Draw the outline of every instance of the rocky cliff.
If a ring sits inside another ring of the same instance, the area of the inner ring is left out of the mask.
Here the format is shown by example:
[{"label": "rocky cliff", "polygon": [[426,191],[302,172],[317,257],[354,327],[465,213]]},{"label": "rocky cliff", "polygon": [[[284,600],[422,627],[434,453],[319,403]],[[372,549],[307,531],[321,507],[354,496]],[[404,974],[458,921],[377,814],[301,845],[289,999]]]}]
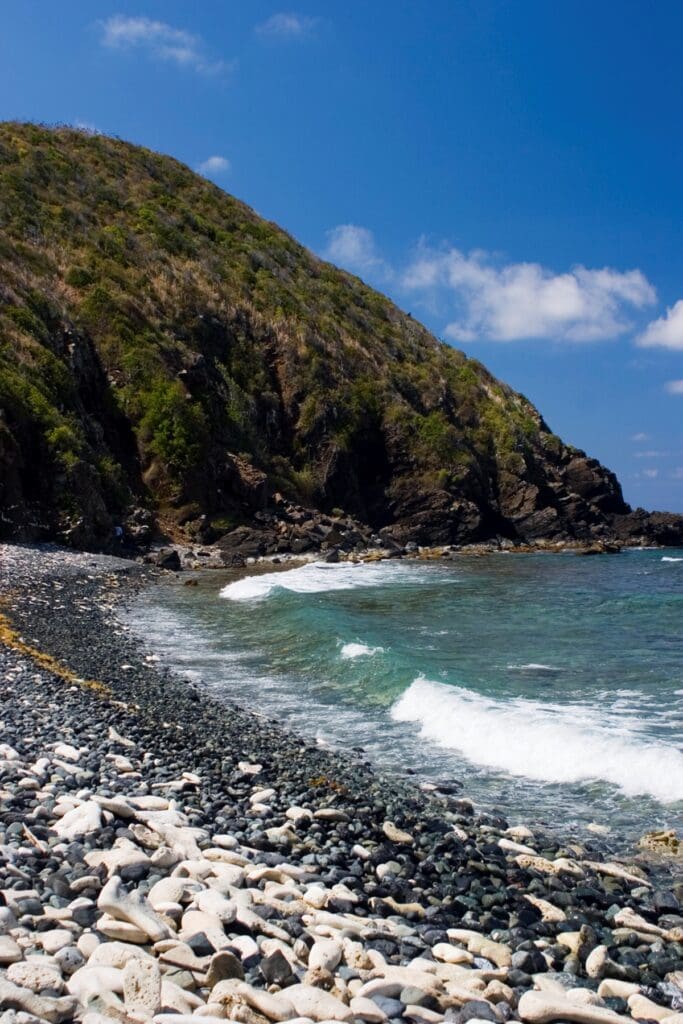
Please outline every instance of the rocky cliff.
[{"label": "rocky cliff", "polygon": [[257,528],[290,539],[289,527],[318,517],[328,535],[376,532],[398,543],[463,543],[500,537],[514,540],[655,537],[670,543],[683,537],[683,519],[630,512],[614,474],[552,433],[534,406],[464,354],[438,341],[424,327],[358,279],[315,257],[282,230],[171,158],[112,139],[67,129],[7,123],[0,126],[0,533],[6,538],[54,538],[85,547],[107,546],[121,527],[130,536],[147,537],[155,528],[176,539],[240,538]]}]

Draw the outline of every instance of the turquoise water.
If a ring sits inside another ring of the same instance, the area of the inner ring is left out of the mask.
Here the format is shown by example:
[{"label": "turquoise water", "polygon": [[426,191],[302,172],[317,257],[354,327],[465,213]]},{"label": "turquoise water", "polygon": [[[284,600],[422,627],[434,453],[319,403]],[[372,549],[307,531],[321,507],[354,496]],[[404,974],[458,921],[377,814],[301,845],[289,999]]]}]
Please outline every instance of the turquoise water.
[{"label": "turquoise water", "polygon": [[421,779],[460,779],[466,794],[485,807],[499,807],[513,819],[610,824],[621,835],[633,835],[649,827],[683,825],[683,551],[648,550],[588,558],[571,555],[464,555],[447,562],[394,561],[354,566],[309,564],[296,568],[259,568],[256,576],[204,573],[196,589],[169,583],[145,595],[134,611],[134,623],[164,660],[211,690],[270,716],[301,733],[337,747],[362,747],[370,758],[392,771],[415,770]]}]

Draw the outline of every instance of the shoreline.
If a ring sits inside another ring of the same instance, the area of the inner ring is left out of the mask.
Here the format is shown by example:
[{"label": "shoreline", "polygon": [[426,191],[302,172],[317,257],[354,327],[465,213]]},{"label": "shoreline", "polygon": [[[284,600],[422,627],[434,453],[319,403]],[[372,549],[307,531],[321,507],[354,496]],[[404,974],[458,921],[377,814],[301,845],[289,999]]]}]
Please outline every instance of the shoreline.
[{"label": "shoreline", "polygon": [[[569,733],[551,727],[554,742],[572,743],[571,763],[588,764],[592,751],[602,760],[591,767],[596,780],[577,775],[575,784],[552,775],[553,764],[547,764],[543,782],[536,767],[544,752],[532,744],[548,745],[549,715],[536,716],[532,704],[506,722],[526,726],[526,739],[536,754],[521,761],[528,773],[514,772],[515,735],[508,724],[510,775],[502,764],[470,747],[468,756],[449,735],[426,738],[435,720],[410,695],[425,680],[438,679],[429,663],[393,664],[393,645],[376,620],[367,634],[363,614],[337,628],[334,618],[327,622],[319,644],[302,639],[306,652],[284,656],[253,627],[253,615],[265,614],[268,628],[279,629],[268,604],[251,606],[280,582],[287,591],[355,588],[354,576],[367,573],[376,583],[402,572],[424,580],[441,573],[460,581],[503,573],[506,579],[524,578],[533,564],[544,575],[544,561],[534,557],[525,565],[503,558],[464,557],[449,559],[402,559],[370,564],[344,562],[334,565],[296,556],[274,562],[267,557],[239,569],[201,569],[169,574],[129,606],[125,619],[172,671],[197,682],[213,701],[229,700],[259,712],[285,729],[341,752],[360,743],[378,772],[419,785],[454,779],[480,811],[506,815],[511,824],[538,822],[561,839],[581,842],[604,823],[610,825],[610,842],[622,853],[632,849],[644,833],[682,823],[675,782],[662,791],[662,777],[654,774],[641,777],[634,763],[631,778],[644,782],[642,798],[630,792],[626,755],[616,743],[611,756],[623,754],[622,768],[612,785],[601,780],[601,768],[609,772],[609,759],[577,723],[561,718]],[[507,710],[507,697],[518,694],[532,701],[556,699],[549,675],[560,675],[560,686],[567,686],[566,666],[559,656],[539,648],[506,660],[532,663],[508,666],[503,675],[512,690],[494,709]],[[554,560],[550,573],[592,575],[617,568],[612,559],[598,566]],[[452,714],[464,713],[463,729],[488,739],[481,713],[474,727],[467,703]],[[381,652],[380,656],[346,660],[346,641],[360,641],[367,654]],[[393,713],[407,694],[412,701],[413,720]],[[389,671],[405,673],[400,686],[385,696]],[[637,571],[640,555],[632,555],[616,573]],[[375,694],[373,678],[380,672],[385,690]],[[290,622],[287,644],[301,620]],[[499,676],[507,662],[498,650]],[[441,694],[422,694],[437,705]],[[476,690],[464,691],[481,706]],[[219,596],[229,599],[223,616]],[[584,715],[589,713],[591,696],[587,693]],[[425,655],[429,658],[431,645],[426,637]],[[342,593],[342,614],[349,612]],[[643,748],[631,748],[642,760]],[[571,756],[562,751],[563,763]],[[419,632],[429,632],[429,622]]]},{"label": "shoreline", "polygon": [[175,572],[186,570],[238,570],[261,565],[296,565],[314,561],[357,564],[389,560],[428,561],[447,560],[460,557],[483,557],[489,555],[562,554],[582,557],[606,554],[617,554],[631,550],[678,550],[676,546],[623,542],[613,539],[592,541],[565,541],[541,540],[531,543],[507,543],[481,542],[463,545],[410,545],[387,547],[382,545],[360,546],[348,550],[324,545],[299,552],[259,552],[256,544],[249,553],[235,554],[217,544],[187,544],[158,540],[141,558],[143,564],[153,565]]},{"label": "shoreline", "polygon": [[[48,1000],[58,1001],[69,984],[81,994],[68,1011],[79,1020],[88,1009],[118,1019],[137,1020],[133,997],[127,1000],[123,978],[109,976],[112,997],[87,999],[83,971],[112,936],[139,927],[130,945],[151,953],[167,989],[154,1015],[174,996],[176,1013],[195,1013],[197,999],[215,1015],[253,1024],[296,1016],[312,1019],[409,1020],[430,1024],[465,1013],[491,1021],[571,1019],[577,1007],[603,1021],[656,1012],[637,1000],[653,999],[660,1019],[681,1014],[683,989],[666,979],[683,960],[683,877],[681,861],[611,853],[610,842],[597,835],[580,846],[536,826],[511,828],[501,815],[478,812],[464,796],[446,786],[428,793],[399,778],[388,778],[355,753],[320,748],[247,709],[207,700],[198,689],[161,667],[117,615],[128,596],[159,576],[159,570],[101,555],[0,545],[1,614],[8,620],[0,655],[3,679],[0,818],[6,863],[0,869],[5,900],[4,934],[7,974],[26,980],[37,954],[60,976]],[[202,921],[203,946],[184,925],[187,913],[210,915],[206,893],[226,862],[240,870],[221,897],[237,906],[255,907],[236,928],[221,918],[225,943]],[[176,899],[161,900],[165,939],[155,940],[131,920],[125,890],[136,890],[143,907],[155,876],[184,879]],[[209,961],[226,953],[241,962],[219,980],[226,998],[215,999]],[[30,1013],[26,995],[8,994],[7,984],[28,989],[0,976],[0,1003]],[[154,825],[171,851],[168,865],[150,854]],[[120,879],[118,904],[101,900],[108,874]],[[64,931],[65,944],[51,954],[39,936]],[[307,950],[338,942],[340,953],[327,959]],[[76,949],[72,974],[59,961],[60,950]],[[106,865],[111,848],[128,850],[132,860],[119,856],[110,872]],[[281,999],[278,1011],[264,1001],[267,987]],[[560,999],[560,1014],[536,1004]],[[178,806],[148,808],[172,795]],[[51,1020],[71,1019],[50,1003]],[[101,929],[103,912],[121,925]],[[575,990],[595,994],[573,1003]],[[181,862],[204,865],[175,872]],[[57,661],[37,661],[36,651]]]}]

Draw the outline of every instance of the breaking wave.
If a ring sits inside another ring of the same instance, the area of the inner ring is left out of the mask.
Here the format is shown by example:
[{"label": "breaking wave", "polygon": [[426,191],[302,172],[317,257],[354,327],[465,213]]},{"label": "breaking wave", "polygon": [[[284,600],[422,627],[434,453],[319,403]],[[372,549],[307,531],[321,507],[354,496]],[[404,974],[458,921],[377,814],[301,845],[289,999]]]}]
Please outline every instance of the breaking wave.
[{"label": "breaking wave", "polygon": [[426,576],[414,568],[396,562],[327,564],[323,562],[312,562],[290,570],[248,576],[226,585],[220,592],[221,597],[234,601],[252,601],[265,599],[278,589],[302,594],[321,593],[331,591],[352,590],[357,588],[378,586],[395,580],[399,582],[423,582]]},{"label": "breaking wave", "polygon": [[628,796],[647,794],[665,804],[683,799],[683,754],[671,744],[654,741],[639,734],[635,719],[602,714],[596,707],[585,704],[560,705],[519,698],[500,702],[464,688],[449,686],[418,677],[391,708],[393,720],[418,724],[421,737],[443,747],[458,751],[474,763],[514,775],[552,783],[576,783],[599,779],[611,783]]},{"label": "breaking wave", "polygon": [[345,660],[363,657],[369,657],[379,653],[384,653],[383,647],[373,647],[357,642],[350,642],[342,645],[340,652],[340,657]]}]

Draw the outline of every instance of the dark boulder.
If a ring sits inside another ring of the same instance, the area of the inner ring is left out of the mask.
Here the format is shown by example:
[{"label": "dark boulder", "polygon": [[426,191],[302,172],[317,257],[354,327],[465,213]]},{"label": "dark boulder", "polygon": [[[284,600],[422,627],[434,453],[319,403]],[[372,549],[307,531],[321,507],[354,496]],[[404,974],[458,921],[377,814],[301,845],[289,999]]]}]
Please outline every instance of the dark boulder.
[{"label": "dark boulder", "polygon": [[160,568],[176,572],[181,570],[182,566],[180,557],[176,548],[167,548],[151,554],[144,559]]}]

